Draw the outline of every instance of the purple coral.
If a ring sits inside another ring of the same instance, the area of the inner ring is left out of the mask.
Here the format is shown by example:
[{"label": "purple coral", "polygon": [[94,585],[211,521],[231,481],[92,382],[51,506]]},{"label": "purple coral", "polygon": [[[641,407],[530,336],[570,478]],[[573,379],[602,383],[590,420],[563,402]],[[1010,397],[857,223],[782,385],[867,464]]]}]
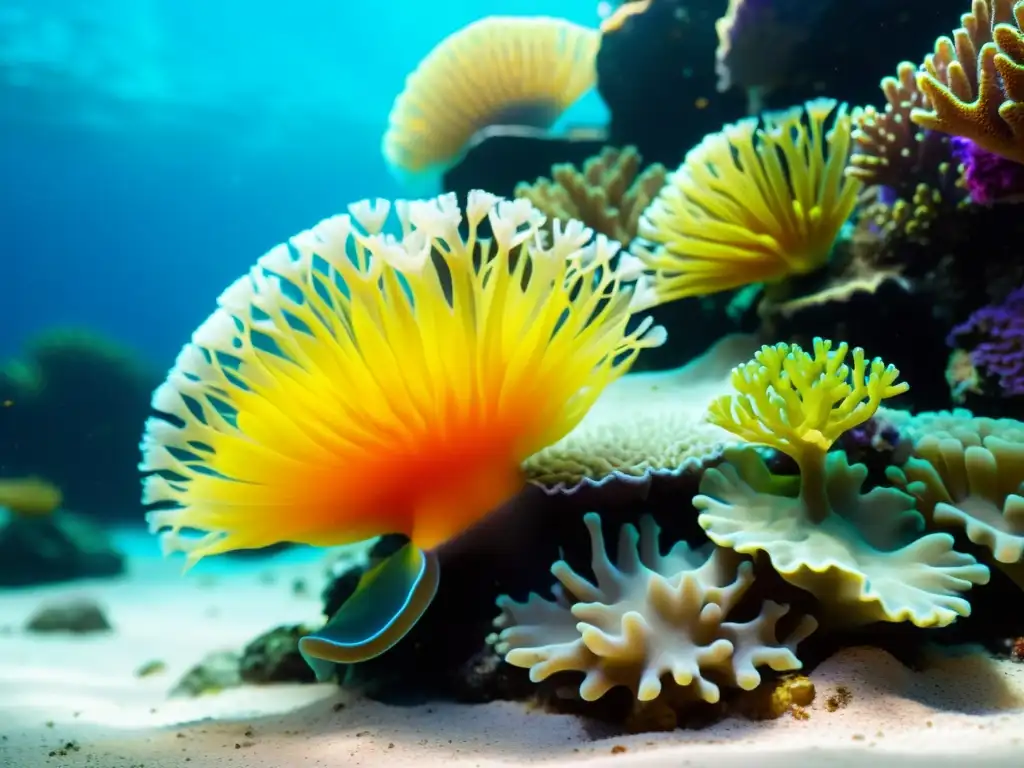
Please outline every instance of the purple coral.
[{"label": "purple coral", "polygon": [[970,139],[962,137],[952,137],[951,142],[954,155],[963,167],[965,183],[973,202],[980,204],[990,204],[1024,199],[1024,166],[983,149]]},{"label": "purple coral", "polygon": [[969,350],[971,361],[981,374],[989,377],[996,378],[1003,397],[1010,397],[1024,394],[1024,288],[1019,288],[1010,294],[1002,304],[986,306],[974,312],[967,321],[953,329],[946,340],[951,347]]}]

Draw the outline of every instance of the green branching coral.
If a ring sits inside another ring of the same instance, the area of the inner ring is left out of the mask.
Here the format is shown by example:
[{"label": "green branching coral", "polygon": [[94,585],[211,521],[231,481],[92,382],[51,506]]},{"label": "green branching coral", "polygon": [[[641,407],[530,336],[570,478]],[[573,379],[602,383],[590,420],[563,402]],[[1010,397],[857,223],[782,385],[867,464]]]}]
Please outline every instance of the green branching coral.
[{"label": "green branching coral", "polygon": [[753,443],[769,446],[792,457],[799,465],[804,476],[821,475],[825,453],[844,432],[867,421],[883,400],[904,393],[910,386],[904,382],[897,384],[898,369],[876,358],[868,362],[862,349],[853,349],[853,369],[844,362],[850,347],[844,341],[833,351],[831,342],[816,337],[813,341],[813,356],[797,345],[784,343],[762,347],[750,361],[733,369],[732,383],[736,393],[719,397],[709,407],[709,421]]},{"label": "green branching coral", "polygon": [[620,530],[616,564],[608,558],[599,515],[591,512],[583,517],[591,539],[593,583],[559,560],[551,569],[558,582],[554,602],[533,594],[523,604],[506,597],[499,598],[498,635],[491,638],[508,663],[530,669],[531,680],[538,683],[559,672],[573,671],[586,673],[578,693],[585,700],[594,701],[616,686],[629,687],[641,703],[661,696],[666,676],[698,700],[718,702],[722,684],[751,691],[761,683],[760,666],[783,672],[802,667],[795,654],[796,646],[817,628],[816,620],[804,616],[782,643],[776,639],[777,624],[788,612],[788,607],[767,600],[758,615],[745,623],[726,620],[753,582],[752,563],[727,550],[713,548],[710,554],[691,550],[684,542],[676,543],[666,555],[659,554],[659,529],[650,517],[642,518],[639,531],[630,524]]},{"label": "green branching coral", "polygon": [[988,580],[989,571],[972,557],[953,550],[954,538],[941,532],[920,536],[926,520],[914,507],[914,497],[891,487],[861,492],[868,473],[862,465],[850,465],[843,453],[826,454],[840,434],[872,417],[883,400],[906,391],[906,383],[897,383],[898,370],[876,358],[868,363],[862,349],[853,349],[853,367],[846,365],[847,344],[832,352],[830,342],[815,338],[813,357],[796,345],[781,344],[762,348],[753,361],[736,369],[733,379],[737,394],[721,398],[710,409],[709,420],[753,442],[775,448],[795,459],[801,469],[799,494],[783,494],[761,457],[752,451],[732,451],[723,467],[706,471],[694,504],[701,512],[698,521],[713,542],[743,554],[765,553],[781,577],[819,597],[828,613],[838,622],[908,621],[918,626],[942,626],[970,613],[970,605],[959,593]]},{"label": "green branching coral", "polygon": [[969,139],[987,151],[1024,164],[1024,0],[973,0],[970,12],[962,15],[960,28],[954,31],[952,38],[944,37],[937,39],[933,54],[927,57],[917,77],[919,86],[929,103],[913,110],[910,117],[918,126]]}]

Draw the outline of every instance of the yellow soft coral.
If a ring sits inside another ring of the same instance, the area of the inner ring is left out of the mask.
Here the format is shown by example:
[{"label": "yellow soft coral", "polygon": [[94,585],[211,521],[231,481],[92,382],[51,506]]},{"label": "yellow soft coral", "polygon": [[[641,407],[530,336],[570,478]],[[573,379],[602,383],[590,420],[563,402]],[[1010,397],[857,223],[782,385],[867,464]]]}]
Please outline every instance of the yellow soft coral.
[{"label": "yellow soft coral", "polygon": [[842,434],[872,417],[883,400],[905,392],[910,387],[906,382],[896,383],[899,370],[877,358],[867,362],[863,348],[854,348],[852,369],[845,362],[850,347],[844,341],[833,351],[831,341],[814,338],[812,356],[796,344],[781,343],[762,347],[751,361],[733,370],[732,381],[737,394],[719,397],[709,406],[709,421],[751,442],[769,446],[792,457],[805,474],[820,471],[825,453]]},{"label": "yellow soft coral", "polygon": [[[153,399],[154,408],[170,417],[149,420],[144,439],[145,503],[171,503],[176,507],[150,513],[153,530],[168,529],[163,538],[166,549],[187,551],[190,561],[229,550],[292,541],[323,545],[360,540],[390,531],[408,534],[415,546],[428,551],[466,528],[519,487],[521,462],[577,425],[605,386],[625,372],[641,348],[660,343],[664,332],[645,322],[629,334],[632,275],[610,268],[619,246],[574,222],[555,226],[549,248],[539,236],[545,218],[525,200],[510,202],[476,190],[469,197],[464,218],[454,195],[395,204],[404,233],[401,239],[381,234],[391,205],[365,201],[274,248],[219,298],[220,308],[198,329]],[[477,230],[486,219],[494,239],[480,240]],[[206,532],[201,538],[183,539],[182,528]]]},{"label": "yellow soft coral", "polygon": [[1017,162],[1024,163],[1024,0],[973,0],[970,12],[961,17],[962,26],[953,33],[953,38],[943,37],[937,40],[934,53],[926,59],[917,77],[919,87],[930,103],[912,110],[911,117],[918,126],[969,139],[985,150]]},{"label": "yellow soft coral", "polygon": [[763,128],[751,117],[708,136],[690,152],[640,220],[640,235],[656,244],[655,250],[636,249],[654,277],[653,288],[658,301],[703,295],[762,282],[769,283],[817,270],[828,260],[839,231],[854,210],[862,183],[843,174],[851,146],[852,118],[846,106],[829,99],[820,99],[784,112],[765,115]]},{"label": "yellow soft coral", "polygon": [[393,167],[405,174],[419,174],[445,168],[457,161],[475,134],[492,125],[528,125],[546,129],[596,82],[596,56],[600,46],[601,32],[557,18],[488,16],[453,33],[434,48],[408,78],[391,111],[383,145],[384,157]]}]

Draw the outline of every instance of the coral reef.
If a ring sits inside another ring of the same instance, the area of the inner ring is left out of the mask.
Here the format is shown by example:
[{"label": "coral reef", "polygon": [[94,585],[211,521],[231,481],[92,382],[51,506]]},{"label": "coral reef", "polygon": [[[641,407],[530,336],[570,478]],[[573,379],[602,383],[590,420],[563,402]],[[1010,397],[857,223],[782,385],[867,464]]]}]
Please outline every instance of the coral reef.
[{"label": "coral reef", "polygon": [[82,329],[53,329],[27,341],[21,355],[0,367],[0,449],[2,473],[11,478],[38,476],[60,488],[64,506],[100,521],[136,521],[141,513],[136,470],[139,426],[149,413],[150,394],[160,381],[160,373],[143,363],[133,352],[104,337]]},{"label": "coral reef", "polygon": [[720,548],[701,555],[680,541],[664,556],[659,551],[658,528],[650,518],[641,518],[639,533],[631,524],[621,528],[615,564],[608,557],[598,514],[583,516],[591,540],[593,583],[559,560],[551,569],[559,584],[554,602],[533,594],[523,603],[500,597],[496,647],[509,664],[529,668],[531,680],[538,683],[559,672],[576,671],[586,674],[578,692],[585,701],[595,701],[617,685],[629,688],[642,703],[661,696],[666,676],[698,700],[714,703],[720,700],[722,684],[750,691],[762,682],[758,666],[786,672],[802,667],[795,653],[796,646],[816,628],[816,622],[808,617],[784,640],[777,639],[777,623],[790,609],[767,600],[754,620],[738,623],[727,619],[753,582],[753,565]]},{"label": "coral reef", "polygon": [[63,511],[57,511],[47,516],[12,515],[0,527],[0,586],[24,586],[92,578],[118,576],[125,571],[124,555],[115,548],[106,532],[90,517]]},{"label": "coral reef", "polygon": [[776,283],[791,276],[815,272],[827,263],[840,230],[854,210],[861,183],[843,174],[850,150],[852,118],[846,106],[826,98],[787,111],[764,116],[762,128],[756,119],[746,119],[709,135],[689,154],[642,217],[639,234],[657,246],[636,251],[652,275],[653,290],[659,301],[707,294],[757,283]]},{"label": "coral reef", "polygon": [[667,173],[663,165],[653,164],[640,173],[642,158],[633,146],[620,149],[606,147],[597,155],[587,160],[580,170],[568,163],[552,166],[550,179],[542,177],[532,184],[522,183],[515,188],[515,197],[527,199],[548,218],[548,227],[555,221],[579,220],[596,232],[627,245],[636,238],[640,216],[664,185]]}]

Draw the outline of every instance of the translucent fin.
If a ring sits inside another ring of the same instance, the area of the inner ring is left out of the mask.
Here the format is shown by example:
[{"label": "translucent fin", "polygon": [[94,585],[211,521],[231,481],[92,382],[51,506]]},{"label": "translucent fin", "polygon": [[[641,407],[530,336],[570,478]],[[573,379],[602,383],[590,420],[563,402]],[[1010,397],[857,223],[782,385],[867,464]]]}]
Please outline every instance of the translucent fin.
[{"label": "translucent fin", "polygon": [[334,664],[348,664],[369,660],[387,651],[406,635],[421,617],[436,596],[439,580],[439,567],[436,554],[424,552],[411,544],[407,544],[397,552],[365,573],[351,596],[320,631],[299,639],[299,650],[320,681],[330,677]]}]

